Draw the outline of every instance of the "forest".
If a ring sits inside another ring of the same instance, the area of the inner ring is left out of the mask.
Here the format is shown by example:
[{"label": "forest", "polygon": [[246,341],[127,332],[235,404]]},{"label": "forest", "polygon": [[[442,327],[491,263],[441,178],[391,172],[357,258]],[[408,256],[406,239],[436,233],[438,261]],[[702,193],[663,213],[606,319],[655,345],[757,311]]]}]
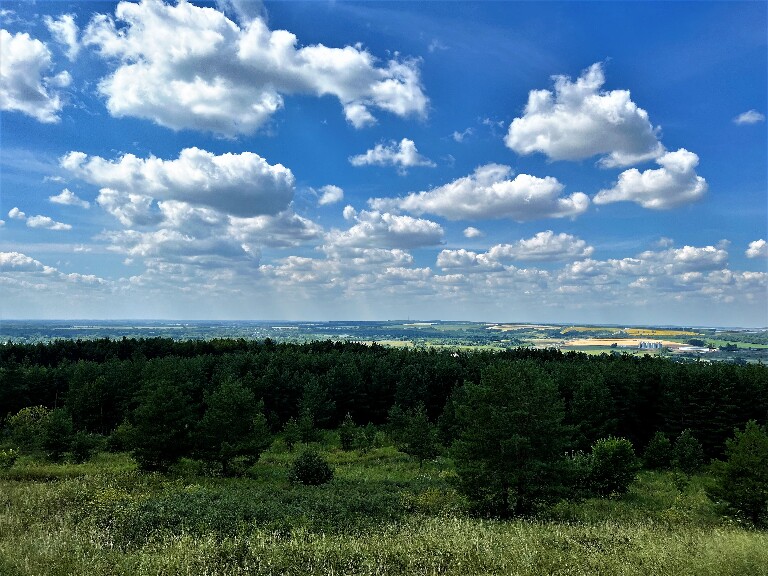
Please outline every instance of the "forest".
[{"label": "forest", "polygon": [[[684,528],[690,550],[709,547],[716,529],[725,547],[730,537],[747,540],[696,565],[682,548],[667,558],[659,573],[766,573],[768,506],[768,368],[761,364],[676,363],[660,357],[513,349],[495,351],[440,348],[396,348],[347,342],[276,343],[270,340],[223,339],[175,341],[169,338],[105,339],[0,345],[0,483],[5,487],[0,505],[0,572],[12,574],[183,573],[194,555],[212,573],[323,573],[350,560],[343,573],[424,574],[419,554],[447,554],[448,541],[481,531],[492,549],[487,564],[477,554],[445,559],[435,574],[511,573],[501,534],[510,529],[531,530],[520,542],[557,528],[583,574],[625,559],[627,542],[613,542],[616,533],[631,530],[638,542],[661,546],[648,522],[658,522],[674,541]],[[29,516],[52,517],[45,509],[54,498],[64,507],[61,521],[83,555],[47,564],[39,539],[51,528],[42,520],[30,524]],[[409,551],[407,565],[381,558],[364,536],[372,530],[389,535],[395,547],[439,533],[421,552]],[[542,561],[552,568],[571,553],[552,542],[539,544],[539,555],[511,572],[539,574]],[[287,543],[308,555],[303,570],[288,557],[274,558],[280,569],[259,565],[265,553],[284,554]],[[335,557],[319,551],[326,537],[339,539]],[[98,532],[98,543],[82,544],[87,530]],[[143,561],[169,561],[165,572]],[[643,559],[626,573],[643,573]]]}]

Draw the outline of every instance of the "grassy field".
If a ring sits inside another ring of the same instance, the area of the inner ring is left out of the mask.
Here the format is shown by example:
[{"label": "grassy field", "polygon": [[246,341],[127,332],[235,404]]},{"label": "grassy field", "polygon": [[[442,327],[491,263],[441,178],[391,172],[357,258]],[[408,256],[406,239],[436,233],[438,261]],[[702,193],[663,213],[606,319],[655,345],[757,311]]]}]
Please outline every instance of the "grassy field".
[{"label": "grassy field", "polygon": [[536,519],[504,522],[472,518],[452,485],[453,467],[448,458],[439,458],[420,467],[415,460],[386,445],[364,453],[339,451],[331,434],[320,447],[335,469],[335,480],[319,488],[289,485],[285,471],[294,456],[277,441],[245,479],[202,478],[196,462],[183,461],[168,475],[138,473],[129,456],[104,454],[83,465],[44,465],[22,460],[9,470],[0,473],[0,572],[3,576],[194,575],[323,575],[338,574],[371,575],[544,575],[768,575],[768,533],[751,530],[725,517],[705,493],[706,476],[687,478],[668,473],[642,473],[625,497],[614,499],[593,499],[578,503],[560,502]]}]

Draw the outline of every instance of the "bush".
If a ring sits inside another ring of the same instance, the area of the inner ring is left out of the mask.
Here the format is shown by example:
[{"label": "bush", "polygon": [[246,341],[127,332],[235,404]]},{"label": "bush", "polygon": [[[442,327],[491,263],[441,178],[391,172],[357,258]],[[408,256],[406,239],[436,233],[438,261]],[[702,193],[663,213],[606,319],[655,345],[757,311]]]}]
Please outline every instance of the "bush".
[{"label": "bush", "polygon": [[18,458],[18,452],[11,448],[9,448],[4,450],[0,450],[0,469],[10,469]]},{"label": "bush", "polygon": [[325,459],[314,450],[306,450],[294,460],[289,472],[289,481],[296,483],[300,483],[306,485],[320,485],[331,481],[333,477],[333,470]]},{"label": "bush", "polygon": [[608,437],[597,441],[593,446],[590,461],[590,486],[596,494],[603,496],[616,493],[621,494],[625,493],[635,477],[640,465],[630,441],[624,438]]},{"label": "bush", "polygon": [[669,468],[672,460],[672,443],[663,432],[657,431],[648,444],[643,454],[643,462],[646,469],[653,470],[661,470]]}]

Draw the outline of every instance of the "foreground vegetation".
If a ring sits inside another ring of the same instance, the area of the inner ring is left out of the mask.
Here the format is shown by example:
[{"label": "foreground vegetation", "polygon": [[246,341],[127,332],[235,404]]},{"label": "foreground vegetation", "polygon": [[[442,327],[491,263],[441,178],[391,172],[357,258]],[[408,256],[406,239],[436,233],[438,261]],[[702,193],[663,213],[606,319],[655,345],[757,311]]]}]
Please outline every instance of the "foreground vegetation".
[{"label": "foreground vegetation", "polygon": [[768,369],[763,365],[676,364],[657,357],[603,356],[519,349],[500,352],[385,348],[327,341],[300,345],[238,340],[182,342],[154,339],[4,346],[0,351],[0,404],[8,410],[0,422],[0,575],[138,574],[768,574],[768,429]]},{"label": "foreground vegetation", "polygon": [[478,518],[467,513],[467,501],[453,489],[451,460],[440,457],[422,464],[388,445],[365,452],[343,452],[330,434],[317,447],[335,470],[334,480],[319,487],[289,483],[287,471],[295,455],[278,439],[244,478],[231,479],[197,476],[196,462],[182,461],[166,475],[138,473],[132,458],[123,454],[101,454],[85,464],[46,464],[23,458],[0,475],[0,571],[3,575],[78,576],[109,575],[358,574],[583,574],[768,575],[768,533],[751,529],[728,515],[706,493],[712,478],[706,474],[689,477],[671,472],[642,472],[624,496],[556,502],[536,517],[503,521]]}]

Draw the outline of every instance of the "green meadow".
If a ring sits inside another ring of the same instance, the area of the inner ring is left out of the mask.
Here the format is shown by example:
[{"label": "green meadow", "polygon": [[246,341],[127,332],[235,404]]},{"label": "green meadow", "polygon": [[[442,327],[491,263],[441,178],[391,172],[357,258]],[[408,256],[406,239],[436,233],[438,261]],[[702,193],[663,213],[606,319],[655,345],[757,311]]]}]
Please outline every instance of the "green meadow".
[{"label": "green meadow", "polygon": [[333,467],[335,479],[321,487],[289,483],[286,471],[301,446],[289,451],[278,438],[243,478],[219,478],[201,475],[201,462],[183,459],[165,474],[139,472],[130,455],[101,453],[84,464],[46,464],[24,457],[0,474],[0,572],[3,576],[192,575],[416,575],[435,574],[458,575],[622,574],[627,575],[768,575],[768,533],[751,528],[730,517],[707,495],[708,473],[690,476],[672,472],[641,472],[625,495],[555,503],[531,518],[502,521],[471,516],[466,501],[453,489],[455,474],[452,461],[444,456],[422,463],[386,444],[367,451],[341,451],[336,434],[328,431],[315,446]]}]

